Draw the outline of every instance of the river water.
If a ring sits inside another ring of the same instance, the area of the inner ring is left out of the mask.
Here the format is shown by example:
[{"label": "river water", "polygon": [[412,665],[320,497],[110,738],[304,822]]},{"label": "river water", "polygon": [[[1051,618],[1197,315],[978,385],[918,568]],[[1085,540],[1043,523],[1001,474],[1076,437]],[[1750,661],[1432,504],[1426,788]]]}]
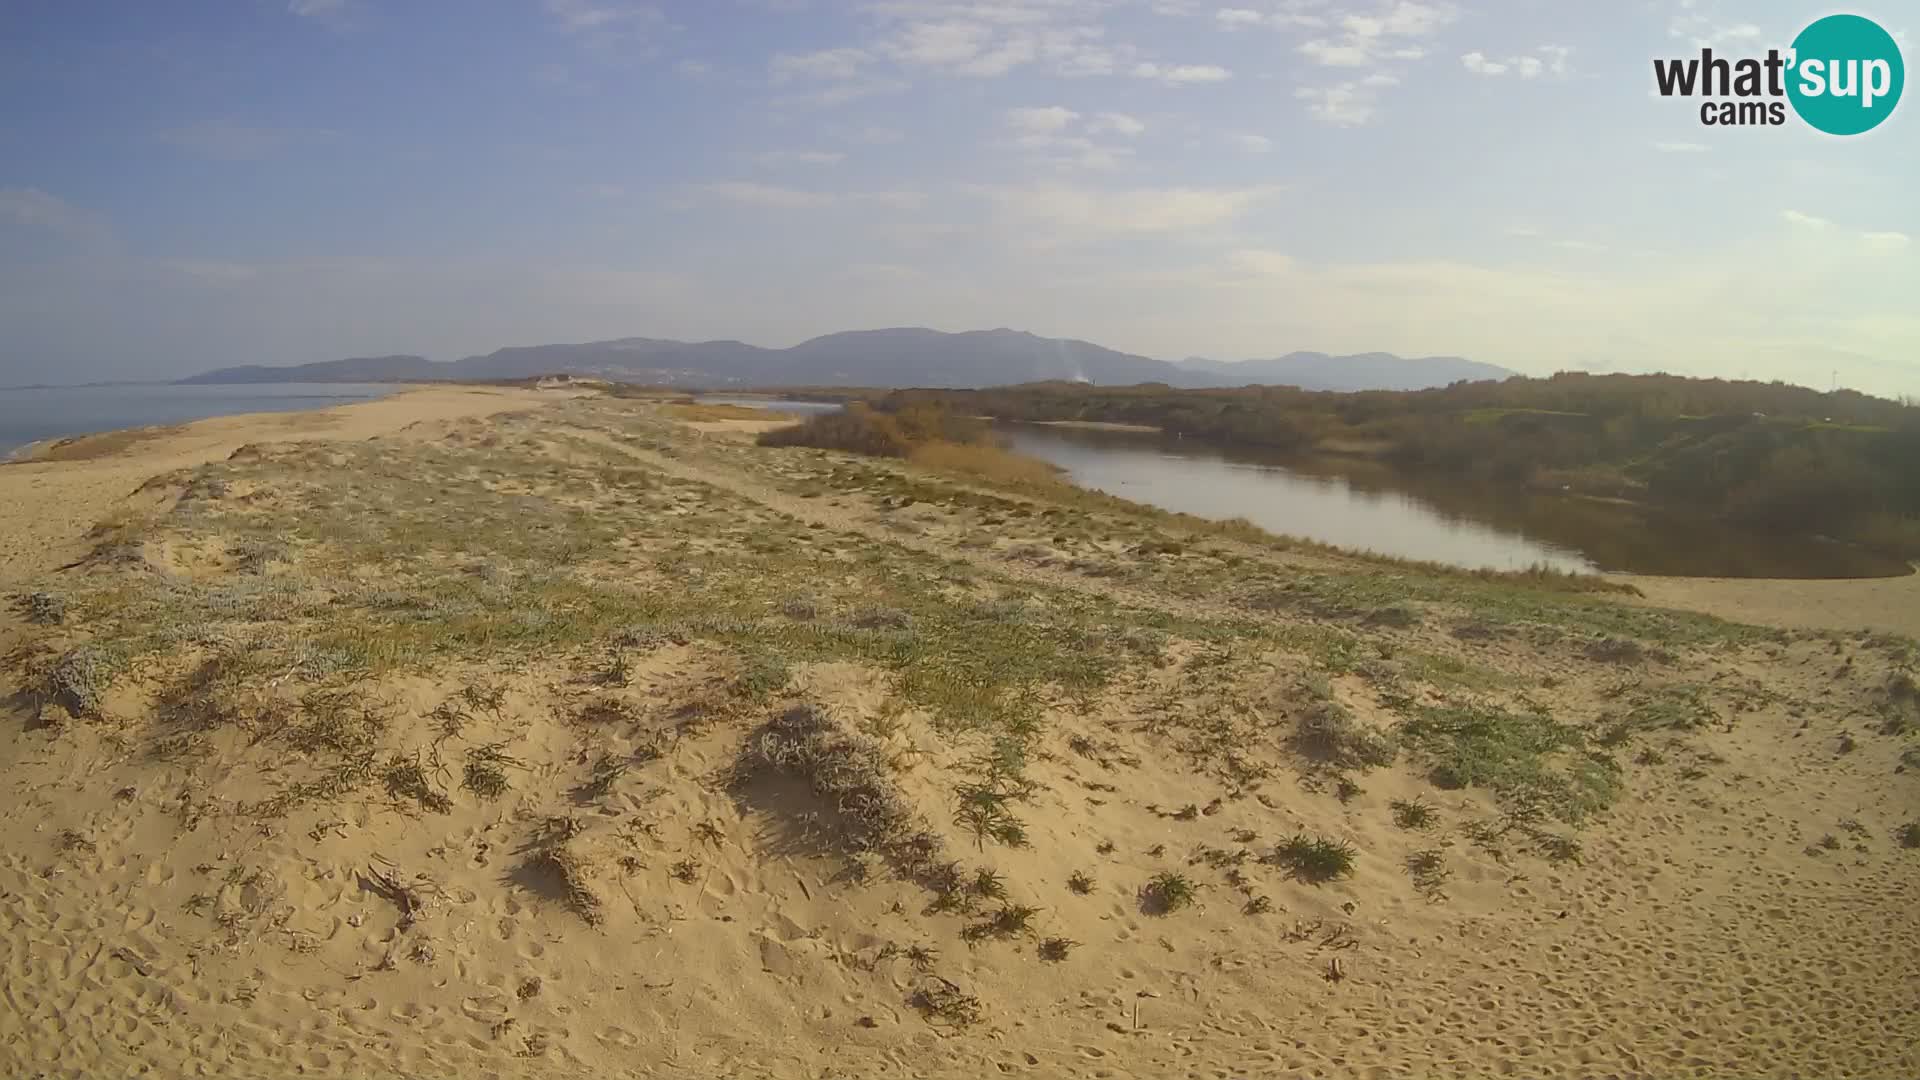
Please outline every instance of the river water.
[{"label": "river water", "polygon": [[[1664,509],[1464,482],[1438,475],[1405,473],[1377,461],[1350,457],[1306,458],[1147,433],[1098,430],[1026,423],[1002,423],[997,428],[1017,452],[1054,463],[1076,484],[1145,504],[1214,519],[1242,517],[1271,532],[1392,556],[1472,568],[1514,570],[1543,565],[1565,570],[1688,576],[1764,578],[1843,578],[1893,576],[1911,572],[1906,564],[1816,537],[1770,535]],[[799,413],[832,410],[838,406],[747,398],[712,399]]]}]

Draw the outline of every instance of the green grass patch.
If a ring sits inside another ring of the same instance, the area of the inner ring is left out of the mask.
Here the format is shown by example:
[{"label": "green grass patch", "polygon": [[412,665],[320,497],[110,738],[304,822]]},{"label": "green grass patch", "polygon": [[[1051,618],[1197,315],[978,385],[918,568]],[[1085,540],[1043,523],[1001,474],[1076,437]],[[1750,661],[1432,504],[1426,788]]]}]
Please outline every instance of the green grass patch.
[{"label": "green grass patch", "polygon": [[1432,782],[1444,788],[1480,787],[1494,792],[1505,804],[1537,806],[1559,820],[1575,825],[1615,802],[1623,788],[1619,766],[1608,756],[1588,752],[1582,731],[1554,720],[1542,710],[1517,712],[1490,706],[1425,707],[1399,727],[1401,743],[1426,762]]}]

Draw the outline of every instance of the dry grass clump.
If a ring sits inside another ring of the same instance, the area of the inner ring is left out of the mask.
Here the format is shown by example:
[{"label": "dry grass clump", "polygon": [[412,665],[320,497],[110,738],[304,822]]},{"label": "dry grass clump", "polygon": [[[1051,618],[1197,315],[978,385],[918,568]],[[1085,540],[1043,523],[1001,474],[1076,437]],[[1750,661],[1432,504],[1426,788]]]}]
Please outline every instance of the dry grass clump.
[{"label": "dry grass clump", "polygon": [[1339,769],[1364,769],[1389,765],[1396,758],[1397,748],[1392,738],[1361,723],[1343,706],[1328,697],[1311,704],[1297,721],[1292,741],[1296,749],[1310,758]]},{"label": "dry grass clump", "polygon": [[57,625],[65,621],[66,606],[63,598],[47,592],[34,592],[21,600],[19,606],[23,615],[29,623],[36,625]]},{"label": "dry grass clump", "polygon": [[102,714],[102,697],[125,666],[125,660],[118,652],[88,643],[69,650],[43,669],[29,672],[27,682],[41,699],[61,706],[76,719],[99,719]]},{"label": "dry grass clump", "polygon": [[736,784],[749,784],[767,772],[803,778],[815,795],[831,803],[838,816],[838,843],[851,854],[878,854],[913,874],[926,873],[945,846],[938,836],[923,828],[916,814],[892,782],[889,761],[878,742],[844,731],[823,709],[804,703],[781,712],[748,740],[736,765]]},{"label": "dry grass clump", "polygon": [[1444,887],[1452,872],[1446,866],[1443,852],[1436,849],[1419,850],[1406,858],[1404,866],[1416,889],[1431,902],[1438,902],[1445,899]]},{"label": "dry grass clump", "polygon": [[397,799],[410,799],[431,812],[444,814],[450,811],[453,805],[451,798],[434,784],[426,768],[417,757],[395,755],[390,762],[384,776],[384,782],[390,797]]},{"label": "dry grass clump", "polygon": [[1390,804],[1390,809],[1394,823],[1398,828],[1406,830],[1421,830],[1430,828],[1437,823],[1437,811],[1433,806],[1419,799],[1412,800],[1393,800]]},{"label": "dry grass clump", "polygon": [[909,999],[910,1004],[920,1012],[930,1024],[959,1028],[967,1027],[979,1021],[983,1014],[982,1004],[977,996],[965,992],[956,984],[943,978],[932,976]]},{"label": "dry grass clump", "polygon": [[667,413],[675,419],[686,422],[707,422],[737,420],[766,421],[782,419],[780,414],[768,410],[728,404],[711,404],[686,401],[675,403],[667,408]]},{"label": "dry grass clump", "polygon": [[1171,871],[1164,871],[1154,876],[1140,891],[1141,909],[1151,915],[1164,916],[1191,906],[1197,901],[1197,887],[1187,876]]},{"label": "dry grass clump", "polygon": [[986,443],[962,444],[942,441],[922,444],[911,449],[909,458],[914,464],[938,472],[975,477],[992,482],[1011,485],[1059,485],[1061,469],[1047,462]]},{"label": "dry grass clump", "polygon": [[598,926],[605,921],[605,901],[596,883],[608,866],[613,864],[603,844],[597,844],[584,835],[585,828],[578,819],[567,817],[548,819],[527,848],[529,868],[549,873],[557,883],[561,894],[570,908],[590,925]]},{"label": "dry grass clump", "polygon": [[1072,949],[1080,945],[1077,941],[1061,936],[1055,936],[1042,939],[1037,949],[1037,955],[1042,962],[1055,963],[1066,961]]},{"label": "dry grass clump", "polygon": [[1310,837],[1303,833],[1281,843],[1270,860],[1288,868],[1298,880],[1314,885],[1350,876],[1357,852],[1348,842],[1322,837]]},{"label": "dry grass clump", "polygon": [[475,748],[468,752],[463,775],[463,786],[478,797],[490,800],[499,798],[512,789],[505,770],[508,767],[522,767],[521,763],[505,753],[499,743]]}]

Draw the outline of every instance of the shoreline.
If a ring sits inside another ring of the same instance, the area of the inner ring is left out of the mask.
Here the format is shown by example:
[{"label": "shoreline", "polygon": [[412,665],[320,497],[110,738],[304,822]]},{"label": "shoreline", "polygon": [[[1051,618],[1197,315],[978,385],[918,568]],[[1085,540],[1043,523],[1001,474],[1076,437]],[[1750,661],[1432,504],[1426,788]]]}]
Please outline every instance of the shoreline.
[{"label": "shoreline", "polygon": [[[396,383],[376,395],[314,394],[278,395],[289,401],[310,398],[324,403],[272,409],[250,409],[234,412],[219,412],[168,422],[99,428],[43,437],[0,451],[0,466],[61,459],[52,456],[64,448],[92,439],[116,438],[129,441],[130,436],[178,433],[189,425],[222,418],[276,415],[311,412],[389,399],[405,393],[427,388],[430,384]],[[41,386],[26,389],[51,391],[133,387],[165,388],[186,385],[172,382],[116,382],[71,386]],[[321,385],[326,384],[257,384],[262,386]],[[251,386],[256,384],[222,384]]]}]

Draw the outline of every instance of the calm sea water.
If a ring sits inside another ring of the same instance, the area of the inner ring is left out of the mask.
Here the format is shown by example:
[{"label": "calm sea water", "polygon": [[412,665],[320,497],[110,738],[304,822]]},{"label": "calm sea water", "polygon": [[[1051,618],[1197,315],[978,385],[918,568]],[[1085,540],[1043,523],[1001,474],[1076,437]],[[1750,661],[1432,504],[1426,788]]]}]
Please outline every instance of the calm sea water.
[{"label": "calm sea water", "polygon": [[214,416],[304,410],[381,397],[394,392],[395,386],[378,384],[287,384],[231,385],[126,385],[16,390],[0,390],[0,460],[22,447],[38,441],[133,427],[175,424]]}]

